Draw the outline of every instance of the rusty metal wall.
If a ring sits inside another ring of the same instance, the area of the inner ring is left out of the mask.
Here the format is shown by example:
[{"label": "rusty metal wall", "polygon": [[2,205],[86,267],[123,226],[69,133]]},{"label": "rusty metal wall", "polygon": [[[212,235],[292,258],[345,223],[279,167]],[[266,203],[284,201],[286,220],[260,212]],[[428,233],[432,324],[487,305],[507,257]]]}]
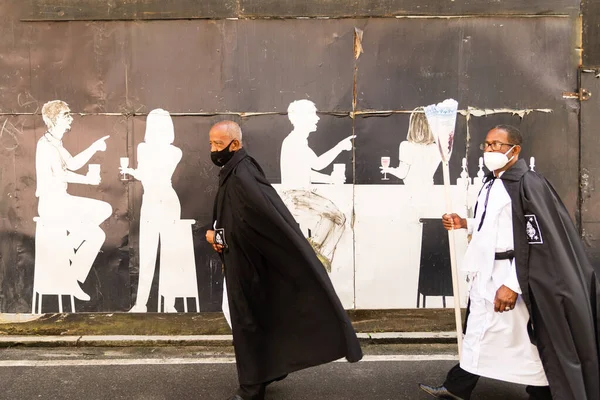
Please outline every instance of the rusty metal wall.
[{"label": "rusty metal wall", "polygon": [[581,191],[581,225],[584,241],[590,249],[592,260],[597,266],[600,262],[600,194],[598,190],[600,186],[600,142],[598,132],[598,126],[600,119],[598,112],[600,105],[600,80],[599,75],[600,71],[589,70],[583,72],[581,76],[581,87],[592,93],[589,100],[582,102],[581,123],[581,179],[580,183]]},{"label": "rusty metal wall", "polygon": [[[83,288],[92,298],[91,302],[77,302],[77,311],[127,311],[133,303],[137,285],[137,247],[141,184],[119,181],[119,157],[128,155],[135,165],[135,148],[143,138],[146,113],[159,106],[174,114],[175,144],[183,150],[184,157],[172,180],[182,204],[182,218],[196,218],[194,241],[202,311],[220,311],[221,275],[215,257],[204,240],[204,232],[210,225],[217,170],[210,162],[207,131],[217,120],[234,119],[242,125],[247,149],[259,160],[271,182],[280,183],[279,154],[282,140],[292,127],[284,114],[290,101],[309,97],[320,110],[319,135],[310,138],[310,145],[318,154],[354,132],[357,136],[354,151],[340,155],[340,162],[354,162],[354,170],[347,169],[347,182],[361,184],[381,183],[377,166],[382,155],[395,156],[398,143],[405,135],[410,110],[451,96],[459,100],[461,109],[506,109],[481,116],[475,111],[459,116],[455,149],[468,159],[469,165],[476,165],[480,152],[477,146],[493,124],[510,123],[520,127],[526,135],[523,155],[536,155],[537,169],[552,180],[574,217],[578,211],[579,154],[578,101],[563,99],[562,93],[577,88],[578,24],[572,1],[564,1],[553,15],[516,15],[427,18],[259,19],[210,20],[26,22],[19,19],[34,15],[24,2],[2,2],[0,10],[0,313],[31,312],[35,225],[32,219],[38,214],[35,193],[35,146],[45,129],[39,110],[47,100],[64,99],[76,113],[73,128],[63,142],[73,154],[107,133],[111,135],[106,153],[99,153],[91,160],[104,165],[100,187],[69,187],[70,193],[103,200],[113,205],[113,216],[102,226],[108,238]],[[355,29],[362,31],[362,54],[355,60]],[[460,173],[460,157],[452,159],[451,172],[454,178]],[[56,300],[48,299],[45,307],[56,310]],[[157,304],[155,286],[148,304]]]}]

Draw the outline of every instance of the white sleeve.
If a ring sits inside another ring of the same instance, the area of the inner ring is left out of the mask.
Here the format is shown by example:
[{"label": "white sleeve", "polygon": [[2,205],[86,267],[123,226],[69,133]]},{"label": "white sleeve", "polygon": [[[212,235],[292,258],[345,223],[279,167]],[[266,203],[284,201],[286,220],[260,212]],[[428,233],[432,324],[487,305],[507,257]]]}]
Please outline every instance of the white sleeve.
[{"label": "white sleeve", "polygon": [[515,259],[513,258],[510,263],[510,270],[507,278],[505,282],[504,281],[504,285],[513,291],[519,294],[523,294],[522,293],[518,280],[517,276],[516,269]]},{"label": "white sleeve", "polygon": [[467,218],[467,227],[468,235],[472,235],[474,230],[475,219],[473,218]]}]

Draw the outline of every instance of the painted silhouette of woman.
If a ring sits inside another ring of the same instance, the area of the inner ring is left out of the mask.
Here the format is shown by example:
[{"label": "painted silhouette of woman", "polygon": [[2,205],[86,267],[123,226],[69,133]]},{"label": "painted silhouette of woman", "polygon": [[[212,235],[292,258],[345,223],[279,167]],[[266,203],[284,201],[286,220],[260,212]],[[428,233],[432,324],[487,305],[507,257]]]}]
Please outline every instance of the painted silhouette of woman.
[{"label": "painted silhouette of woman", "polygon": [[[144,141],[138,145],[137,151],[138,169],[121,168],[121,172],[130,174],[143,183],[143,193],[140,220],[139,249],[139,278],[136,301],[130,312],[147,312],[147,305],[155,269],[158,248],[162,225],[181,219],[181,207],[179,199],[172,185],[171,178],[182,157],[182,150],[172,145],[174,138],[174,129],[173,122],[169,113],[162,109],[154,109],[149,114],[146,121],[146,128]],[[176,312],[174,305],[175,298],[165,298],[165,312]]]},{"label": "painted silhouette of woman", "polygon": [[423,107],[417,107],[410,115],[409,127],[406,141],[401,142],[399,148],[399,166],[395,168],[381,168],[381,173],[386,173],[391,174],[403,180],[404,184],[414,187],[426,189],[433,185],[433,177],[441,162],[441,156],[423,110]]}]

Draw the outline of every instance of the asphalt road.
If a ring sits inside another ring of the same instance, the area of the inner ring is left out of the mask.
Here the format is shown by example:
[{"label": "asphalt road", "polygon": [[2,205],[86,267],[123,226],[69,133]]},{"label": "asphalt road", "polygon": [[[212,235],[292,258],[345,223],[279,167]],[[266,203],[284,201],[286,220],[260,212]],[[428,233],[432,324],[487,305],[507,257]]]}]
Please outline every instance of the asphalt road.
[{"label": "asphalt road", "polygon": [[[229,349],[184,348],[109,349],[105,348],[53,349],[0,349],[0,398],[9,400],[32,399],[90,400],[101,399],[172,400],[187,399],[227,399],[236,389],[236,372]],[[446,372],[455,362],[450,351],[442,346],[424,351],[419,346],[399,351],[396,347],[385,351],[366,349],[366,360],[355,364],[338,362],[294,373],[284,380],[269,386],[267,399],[299,400],[320,399],[335,400],[358,399],[362,400],[429,399],[417,386],[419,382],[435,384],[442,382]],[[498,400],[513,399],[528,399],[522,386],[482,378],[472,399]]]}]

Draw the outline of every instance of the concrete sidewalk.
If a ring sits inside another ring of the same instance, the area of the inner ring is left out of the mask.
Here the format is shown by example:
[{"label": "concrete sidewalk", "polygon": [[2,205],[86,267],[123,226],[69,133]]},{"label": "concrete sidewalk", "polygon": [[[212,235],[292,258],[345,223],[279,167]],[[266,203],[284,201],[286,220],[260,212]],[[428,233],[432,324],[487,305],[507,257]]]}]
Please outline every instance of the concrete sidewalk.
[{"label": "concrete sidewalk", "polygon": [[[45,314],[41,315],[21,314],[0,314],[0,347],[26,346],[47,347],[66,346],[167,346],[171,345],[196,346],[230,346],[232,339],[230,330],[221,313],[181,313],[173,314],[151,313],[140,314],[118,313],[78,313],[74,314]],[[418,343],[456,343],[453,309],[407,309],[405,310],[352,310],[348,312],[361,342],[373,344]]]}]

